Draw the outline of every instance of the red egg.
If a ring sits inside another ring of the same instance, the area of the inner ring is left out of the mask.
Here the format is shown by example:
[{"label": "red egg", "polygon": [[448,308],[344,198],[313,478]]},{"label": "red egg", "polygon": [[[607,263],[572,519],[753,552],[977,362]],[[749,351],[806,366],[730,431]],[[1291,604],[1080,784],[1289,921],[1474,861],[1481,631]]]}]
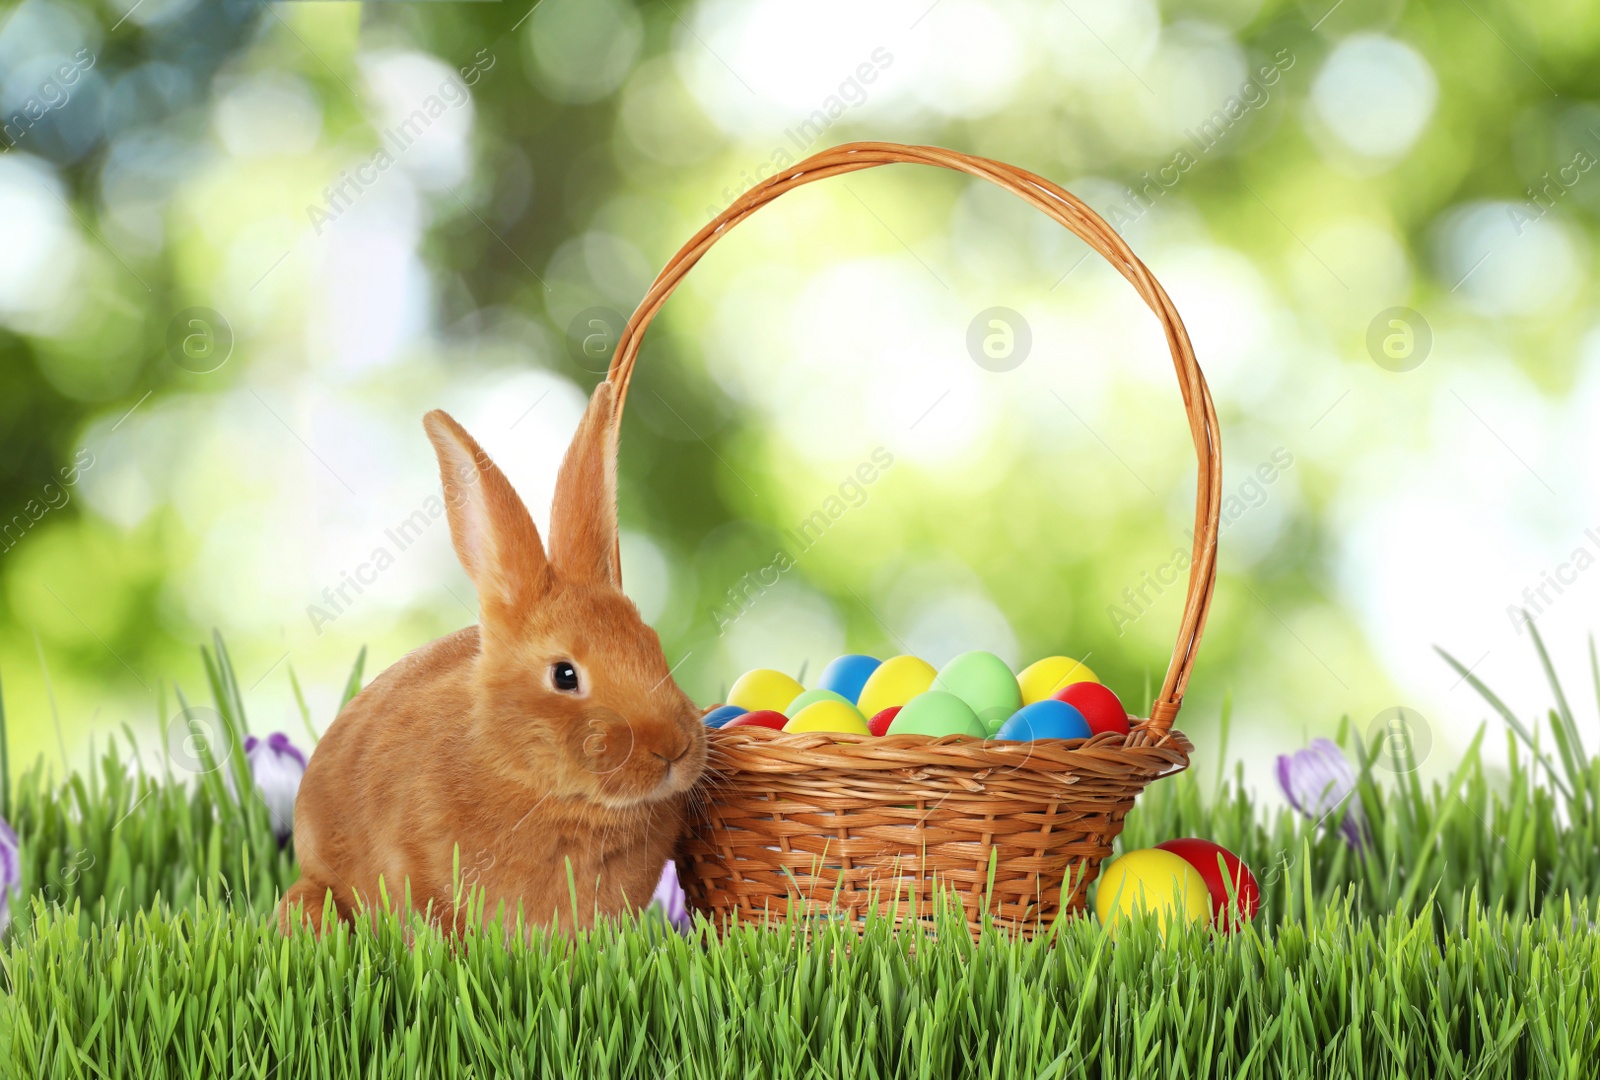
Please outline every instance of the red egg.
[{"label": "red egg", "polygon": [[1096,735],[1105,732],[1127,734],[1130,730],[1129,717],[1121,702],[1113,692],[1102,684],[1090,682],[1076,682],[1068,685],[1055,693],[1054,698],[1076,707],[1088,723],[1092,733]]},{"label": "red egg", "polygon": [[891,706],[874,715],[868,723],[869,730],[873,736],[882,736],[886,734],[890,724],[903,706]]},{"label": "red egg", "polygon": [[[1227,930],[1237,929],[1252,919],[1258,910],[1260,897],[1258,883],[1248,867],[1235,855],[1219,845],[1199,838],[1180,838],[1157,844],[1157,848],[1177,855],[1194,866],[1206,882],[1211,899],[1214,921],[1218,927]],[[1219,855],[1227,871],[1225,876],[1218,864]],[[1230,892],[1233,911],[1229,914]]]},{"label": "red egg", "polygon": [[775,730],[782,730],[790,719],[782,713],[772,710],[760,710],[749,712],[737,717],[723,725],[721,730],[725,730],[743,727],[763,727]]}]

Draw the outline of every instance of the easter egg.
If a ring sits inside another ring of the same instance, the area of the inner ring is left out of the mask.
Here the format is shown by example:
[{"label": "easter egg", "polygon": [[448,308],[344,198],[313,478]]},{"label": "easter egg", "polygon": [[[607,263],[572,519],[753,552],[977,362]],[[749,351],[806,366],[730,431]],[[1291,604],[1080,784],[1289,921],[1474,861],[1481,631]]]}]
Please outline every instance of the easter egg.
[{"label": "easter egg", "polygon": [[852,704],[857,704],[866,681],[881,665],[881,661],[874,657],[858,654],[848,654],[836,658],[823,670],[818,683],[819,688],[834,691]]},{"label": "easter egg", "polygon": [[1101,873],[1096,899],[1097,914],[1106,932],[1115,938],[1126,917],[1140,911],[1160,914],[1160,934],[1165,938],[1169,921],[1196,924],[1211,918],[1211,898],[1205,880],[1194,866],[1176,853],[1155,849],[1144,849],[1126,853],[1108,865]]},{"label": "easter egg", "polygon": [[1115,693],[1098,682],[1074,682],[1058,690],[1052,697],[1075,707],[1083,716],[1094,734],[1108,731],[1126,734],[1130,731],[1129,716]]},{"label": "easter egg", "polygon": [[1002,740],[1066,739],[1086,739],[1093,734],[1089,724],[1079,710],[1063,702],[1051,698],[1024,706],[1003,723],[993,737]]},{"label": "easter egg", "polygon": [[868,726],[871,733],[876,736],[882,736],[886,734],[891,723],[901,710],[902,706],[891,706],[874,715],[868,722]]},{"label": "easter egg", "polygon": [[988,733],[997,730],[1023,703],[1017,679],[1005,662],[991,652],[971,651],[957,656],[940,669],[931,689],[953,693],[967,703],[978,716]]},{"label": "easter egg", "polygon": [[1258,883],[1248,867],[1233,853],[1213,842],[1197,838],[1180,838],[1157,844],[1157,849],[1171,852],[1185,859],[1198,871],[1208,886],[1214,920],[1219,927],[1229,930],[1236,929],[1253,919],[1259,906],[1260,894]]},{"label": "easter egg", "polygon": [[797,712],[782,729],[788,733],[821,732],[845,733],[865,735],[870,734],[866,721],[856,708],[846,701],[823,699],[814,702]]},{"label": "easter egg", "polygon": [[853,703],[838,693],[831,690],[818,688],[806,691],[795,697],[783,711],[791,718],[808,706],[820,701],[832,701],[845,704],[854,707]]},{"label": "easter egg", "polygon": [[981,738],[987,734],[984,726],[970,706],[958,696],[945,691],[930,690],[917,695],[904,705],[890,723],[885,732],[890,735],[913,734],[930,736],[969,735]]},{"label": "easter egg", "polygon": [[768,669],[755,669],[744,674],[735,682],[729,693],[727,703],[740,706],[751,711],[771,710],[781,712],[805,690],[800,683],[784,673]]},{"label": "easter egg", "polygon": [[770,710],[757,710],[748,712],[724,723],[721,730],[727,730],[744,727],[762,727],[782,731],[790,719],[781,712]]},{"label": "easter egg", "polygon": [[1053,656],[1039,660],[1025,668],[1017,677],[1021,690],[1023,703],[1028,704],[1049,698],[1066,685],[1078,682],[1099,682],[1094,673],[1079,661],[1063,656]]},{"label": "easter egg", "polygon": [[729,721],[743,715],[747,715],[748,709],[735,705],[723,705],[707,712],[702,718],[707,727],[714,728],[720,728]]},{"label": "easter egg", "polygon": [[935,669],[920,658],[904,654],[884,661],[867,679],[855,704],[864,715],[873,716],[891,706],[904,705],[917,695],[929,689],[936,675]]}]

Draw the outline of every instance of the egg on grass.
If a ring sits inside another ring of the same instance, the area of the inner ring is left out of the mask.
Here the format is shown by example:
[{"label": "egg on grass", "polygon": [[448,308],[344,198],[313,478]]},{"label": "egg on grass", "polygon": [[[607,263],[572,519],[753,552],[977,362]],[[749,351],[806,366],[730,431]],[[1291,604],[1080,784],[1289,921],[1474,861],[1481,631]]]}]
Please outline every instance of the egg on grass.
[{"label": "egg on grass", "polygon": [[1177,854],[1191,864],[1206,882],[1211,901],[1213,920],[1218,927],[1230,931],[1238,929],[1253,919],[1259,907],[1260,891],[1256,878],[1239,857],[1216,843],[1198,838],[1178,838],[1156,845],[1157,849]]},{"label": "egg on grass", "polygon": [[1139,912],[1157,914],[1160,935],[1165,939],[1170,925],[1207,923],[1212,917],[1210,892],[1200,872],[1186,860],[1173,852],[1156,849],[1144,849],[1125,853],[1102,870],[1096,893],[1096,911],[1103,928],[1114,940],[1129,918]]}]

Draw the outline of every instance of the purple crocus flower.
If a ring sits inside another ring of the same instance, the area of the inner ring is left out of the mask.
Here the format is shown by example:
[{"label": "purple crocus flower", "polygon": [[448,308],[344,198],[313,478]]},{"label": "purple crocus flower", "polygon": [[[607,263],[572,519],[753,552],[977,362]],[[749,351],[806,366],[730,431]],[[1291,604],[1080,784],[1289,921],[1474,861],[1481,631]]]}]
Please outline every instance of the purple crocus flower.
[{"label": "purple crocus flower", "polygon": [[1335,742],[1319,737],[1294,755],[1280,755],[1277,760],[1277,775],[1280,786],[1291,804],[1315,824],[1332,817],[1339,818],[1339,826],[1349,844],[1358,849],[1363,846],[1365,838],[1364,818],[1357,793],[1357,771]]},{"label": "purple crocus flower", "polygon": [[254,735],[247,736],[244,745],[245,754],[258,792],[269,810],[275,832],[281,845],[292,832],[294,805],[299,786],[307,765],[307,758],[282,732],[270,734],[265,740],[258,740]]},{"label": "purple crocus flower", "polygon": [[20,895],[21,873],[20,848],[18,837],[10,825],[4,819],[0,819],[0,934],[8,927],[10,920],[9,907],[13,894]]},{"label": "purple crocus flower", "polygon": [[658,910],[674,928],[680,931],[688,931],[692,921],[687,909],[686,897],[680,885],[675,862],[669,860],[665,865],[659,882],[654,892],[650,906],[650,910]]}]

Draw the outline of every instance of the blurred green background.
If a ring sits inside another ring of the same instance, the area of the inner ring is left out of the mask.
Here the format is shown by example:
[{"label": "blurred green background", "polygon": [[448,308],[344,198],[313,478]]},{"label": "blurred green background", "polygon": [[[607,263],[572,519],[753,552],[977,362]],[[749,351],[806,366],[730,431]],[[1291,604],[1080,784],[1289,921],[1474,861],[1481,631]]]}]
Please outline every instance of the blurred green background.
[{"label": "blurred green background", "polygon": [[[1065,184],[1117,225],[1178,303],[1223,418],[1226,494],[1218,594],[1181,724],[1205,750],[1229,691],[1239,726],[1232,749],[1252,770],[1348,715],[1359,725],[1400,704],[1425,716],[1432,748],[1463,744],[1482,711],[1431,648],[1443,645],[1524,711],[1546,703],[1512,606],[1530,605],[1564,667],[1581,672],[1600,555],[1600,354],[1592,251],[1600,205],[1600,9],[1578,2],[971,2],[859,5],[750,2],[263,3],[258,0],[27,0],[0,13],[0,660],[15,766],[42,753],[80,761],[93,732],[159,729],[163,685],[202,686],[196,647],[216,626],[231,645],[256,729],[297,731],[288,671],[297,673],[324,722],[358,647],[370,646],[369,673],[475,616],[443,523],[416,517],[439,483],[419,416],[450,409],[505,467],[542,527],[559,457],[624,318],[677,246],[757,179],[806,154],[849,139],[934,143],[1012,162]],[[1017,666],[1052,652],[1080,656],[1134,703],[1162,678],[1182,603],[1172,555],[1187,550],[1195,477],[1184,416],[1158,327],[1127,284],[1071,236],[1005,193],[955,174],[900,165],[811,185],[762,210],[704,260],[651,328],[629,402],[621,455],[625,580],[690,693],[705,704],[750,666],[816,671],[839,651],[916,652],[937,663],[967,648],[990,648]],[[1009,362],[979,364],[968,333],[992,307],[1011,311]],[[821,509],[829,526],[803,551],[789,533]],[[847,481],[876,459],[870,485]]]}]

